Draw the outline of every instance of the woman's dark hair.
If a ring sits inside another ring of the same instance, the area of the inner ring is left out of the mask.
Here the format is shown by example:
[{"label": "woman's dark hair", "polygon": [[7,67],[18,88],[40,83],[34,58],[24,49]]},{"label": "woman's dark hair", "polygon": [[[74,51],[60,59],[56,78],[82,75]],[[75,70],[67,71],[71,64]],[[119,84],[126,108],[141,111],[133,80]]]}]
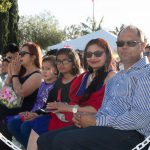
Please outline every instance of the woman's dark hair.
[{"label": "woman's dark hair", "polygon": [[23,47],[27,46],[29,51],[32,55],[36,56],[35,60],[34,61],[34,65],[35,63],[36,67],[41,68],[42,60],[42,52],[40,46],[32,42],[28,42],[24,44],[23,44],[22,48]]},{"label": "woman's dark hair", "polygon": [[58,51],[58,49],[53,49],[49,50],[46,54],[46,56],[49,55],[47,56],[54,55],[55,55],[55,57]]},{"label": "woman's dark hair", "polygon": [[110,70],[114,70],[115,67],[113,66],[114,62],[113,64],[112,52],[110,47],[107,42],[103,39],[99,38],[95,39],[93,39],[87,43],[86,48],[85,46],[84,57],[84,64],[85,70],[86,68],[89,72],[90,73],[88,74],[93,73],[93,68],[89,66],[88,66],[87,62],[87,58],[86,56],[87,50],[89,47],[89,46],[93,45],[97,45],[99,47],[103,48],[106,55],[106,60],[104,66],[100,67],[96,72],[95,76],[93,80],[84,93],[82,100],[81,100],[82,102],[87,100],[91,94],[99,89],[103,86],[104,82],[105,79],[107,75]]},{"label": "woman's dark hair", "polygon": [[80,68],[81,68],[80,64],[80,60],[79,56],[75,51],[74,49],[70,48],[62,48],[60,49],[59,49],[56,55],[56,61],[59,54],[60,55],[65,55],[71,60],[73,68],[72,66],[72,69],[71,74],[74,75],[76,75],[80,73]]},{"label": "woman's dark hair", "polygon": [[106,71],[110,70],[108,69],[114,66],[111,65],[113,65],[112,52],[111,48],[110,47],[107,42],[103,39],[99,38],[95,39],[93,39],[87,43],[87,44],[84,51],[84,68],[86,69],[90,69],[88,70],[92,72],[94,70],[89,66],[87,64],[87,59],[86,55],[88,47],[92,45],[97,45],[99,47],[103,48],[106,55],[106,59],[105,66]]},{"label": "woman's dark hair", "polygon": [[58,75],[58,72],[56,62],[56,56],[50,55],[51,56],[47,56],[43,57],[42,63],[45,62],[50,62],[55,69],[56,71],[56,73],[54,74]]},{"label": "woman's dark hair", "polygon": [[6,58],[2,58],[2,62],[6,62],[9,63],[8,59]]},{"label": "woman's dark hair", "polygon": [[14,53],[19,52],[19,46],[14,43],[9,43],[5,48],[5,54],[7,54],[9,52]]}]

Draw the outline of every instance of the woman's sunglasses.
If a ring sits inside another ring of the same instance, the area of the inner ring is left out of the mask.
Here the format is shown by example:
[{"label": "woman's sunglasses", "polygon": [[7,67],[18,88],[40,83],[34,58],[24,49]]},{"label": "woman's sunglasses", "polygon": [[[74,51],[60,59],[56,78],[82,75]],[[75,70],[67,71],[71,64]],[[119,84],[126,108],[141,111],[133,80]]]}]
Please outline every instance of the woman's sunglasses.
[{"label": "woman's sunglasses", "polygon": [[104,51],[98,51],[92,52],[88,51],[87,53],[86,51],[86,56],[87,58],[91,58],[93,54],[95,57],[101,57],[103,55]]},{"label": "woman's sunglasses", "polygon": [[19,55],[22,57],[23,57],[27,54],[32,55],[30,52],[22,51],[18,53],[20,54]]},{"label": "woman's sunglasses", "polygon": [[116,43],[118,48],[119,47],[123,47],[125,44],[129,46],[130,47],[134,47],[138,44],[143,42],[138,41],[134,41],[130,40],[132,41],[117,41]]}]

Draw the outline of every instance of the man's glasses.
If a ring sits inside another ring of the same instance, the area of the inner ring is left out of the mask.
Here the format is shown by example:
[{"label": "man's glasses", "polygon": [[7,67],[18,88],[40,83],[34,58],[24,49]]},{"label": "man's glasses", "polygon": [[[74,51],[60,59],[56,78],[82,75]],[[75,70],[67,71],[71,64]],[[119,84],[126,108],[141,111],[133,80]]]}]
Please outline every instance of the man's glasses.
[{"label": "man's glasses", "polygon": [[32,55],[30,52],[22,51],[20,51],[19,54],[22,58],[23,57],[27,54]]},{"label": "man's glasses", "polygon": [[58,65],[62,64],[63,65],[69,64],[71,61],[72,63],[71,59],[63,59],[65,60],[60,61],[62,60],[57,60],[56,63]]},{"label": "man's glasses", "polygon": [[150,52],[144,52],[144,56],[150,56]]},{"label": "man's glasses", "polygon": [[138,44],[143,42],[138,41],[134,41],[130,40],[132,41],[117,41],[116,43],[118,48],[119,47],[123,47],[125,44],[129,46],[130,47],[134,47]]},{"label": "man's glasses", "polygon": [[87,58],[91,58],[93,54],[95,57],[101,57],[103,55],[104,51],[98,51],[92,52],[88,51],[87,53],[86,51],[86,56]]}]

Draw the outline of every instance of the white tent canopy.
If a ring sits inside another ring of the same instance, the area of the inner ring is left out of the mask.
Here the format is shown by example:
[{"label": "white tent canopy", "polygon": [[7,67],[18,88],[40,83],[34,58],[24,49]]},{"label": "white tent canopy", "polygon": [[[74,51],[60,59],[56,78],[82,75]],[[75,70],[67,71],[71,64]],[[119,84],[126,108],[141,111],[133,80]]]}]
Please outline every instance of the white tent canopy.
[{"label": "white tent canopy", "polygon": [[92,39],[98,38],[102,38],[106,40],[110,45],[113,51],[116,50],[116,36],[104,30],[101,30],[88,34],[76,39],[64,41],[61,43],[51,46],[48,47],[48,50],[55,49],[57,49],[65,47],[71,47],[75,49],[84,50],[85,47],[88,42]]}]

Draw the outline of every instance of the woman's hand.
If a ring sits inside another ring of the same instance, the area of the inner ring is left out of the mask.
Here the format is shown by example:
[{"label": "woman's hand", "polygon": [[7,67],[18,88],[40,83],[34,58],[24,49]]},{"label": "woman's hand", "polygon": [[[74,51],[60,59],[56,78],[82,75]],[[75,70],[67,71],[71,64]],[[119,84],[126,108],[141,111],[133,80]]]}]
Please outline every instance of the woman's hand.
[{"label": "woman's hand", "polygon": [[11,78],[12,78],[12,74],[11,67],[11,63],[9,63],[8,66],[8,77]]},{"label": "woman's hand", "polygon": [[39,115],[33,112],[21,112],[23,113],[18,113],[25,118],[23,119],[26,120],[30,120],[35,118]]},{"label": "woman's hand", "polygon": [[12,60],[11,65],[11,74],[14,75],[18,75],[20,71],[21,65],[20,60],[20,56],[19,55],[14,59],[16,60]]},{"label": "woman's hand", "polygon": [[67,103],[59,102],[50,102],[49,104],[48,102],[46,109],[47,109],[54,113],[59,112],[67,112],[68,111],[69,105]]}]

